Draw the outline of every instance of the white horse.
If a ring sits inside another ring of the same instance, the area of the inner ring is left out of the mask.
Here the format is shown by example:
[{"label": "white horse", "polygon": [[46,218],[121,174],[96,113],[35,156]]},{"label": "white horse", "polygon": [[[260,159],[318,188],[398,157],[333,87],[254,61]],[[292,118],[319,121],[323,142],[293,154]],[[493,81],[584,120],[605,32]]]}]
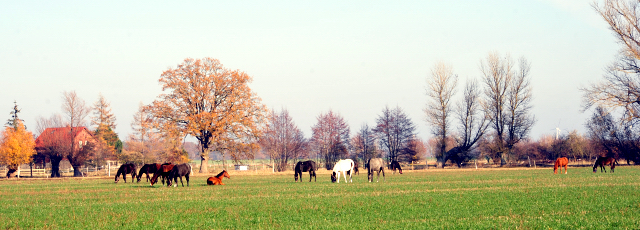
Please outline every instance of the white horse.
[{"label": "white horse", "polygon": [[[331,175],[332,182],[336,182],[339,183],[340,172],[341,172],[345,175],[344,176],[346,183],[351,182],[352,182],[352,177],[353,171],[355,164],[352,159],[348,159],[344,160],[340,160],[334,165],[333,170],[332,177]],[[349,175],[349,180],[347,180],[347,171]]]}]

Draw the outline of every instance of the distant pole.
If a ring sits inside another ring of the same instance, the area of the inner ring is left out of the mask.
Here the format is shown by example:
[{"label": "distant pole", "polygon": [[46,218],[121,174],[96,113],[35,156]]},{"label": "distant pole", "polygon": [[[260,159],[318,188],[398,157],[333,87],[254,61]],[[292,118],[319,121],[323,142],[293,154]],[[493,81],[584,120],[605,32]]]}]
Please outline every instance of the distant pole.
[{"label": "distant pole", "polygon": [[110,178],[110,170],[111,172],[110,168],[111,170],[110,163],[110,162],[108,162],[108,175]]},{"label": "distant pole", "polygon": [[475,162],[475,168],[478,169],[477,164],[477,159],[473,162]]}]

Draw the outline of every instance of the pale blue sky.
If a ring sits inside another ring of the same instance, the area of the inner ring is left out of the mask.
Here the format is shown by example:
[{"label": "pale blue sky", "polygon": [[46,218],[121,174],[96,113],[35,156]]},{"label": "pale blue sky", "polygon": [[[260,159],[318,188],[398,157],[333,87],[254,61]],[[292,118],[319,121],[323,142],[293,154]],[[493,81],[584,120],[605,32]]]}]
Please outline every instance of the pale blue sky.
[{"label": "pale blue sky", "polygon": [[535,140],[543,134],[553,134],[557,125],[562,129],[584,131],[584,123],[591,113],[580,113],[580,87],[599,80],[619,48],[612,34],[590,6],[591,1],[342,1],[191,1],[184,3],[113,1],[98,3],[91,1],[3,1],[0,5],[0,121],[7,121],[15,99],[22,109],[21,115],[30,130],[35,129],[35,118],[61,112],[61,91],[74,90],[91,106],[101,93],[110,101],[118,124],[116,130],[123,141],[131,132],[130,124],[140,102],[148,104],[160,94],[159,75],[169,67],[174,67],[188,57],[196,58],[211,57],[219,59],[227,68],[243,70],[255,79],[251,86],[269,108],[287,108],[295,121],[308,138],[318,115],[331,109],[341,114],[349,123],[353,135],[365,121],[372,127],[377,116],[386,105],[402,107],[418,127],[419,136],[426,139],[432,135],[424,119],[425,87],[432,66],[440,60],[449,63],[460,77],[461,86],[467,79],[480,77],[479,62],[491,52],[508,53],[515,59],[524,55],[530,62],[534,98],[532,111],[538,120],[531,134]]}]

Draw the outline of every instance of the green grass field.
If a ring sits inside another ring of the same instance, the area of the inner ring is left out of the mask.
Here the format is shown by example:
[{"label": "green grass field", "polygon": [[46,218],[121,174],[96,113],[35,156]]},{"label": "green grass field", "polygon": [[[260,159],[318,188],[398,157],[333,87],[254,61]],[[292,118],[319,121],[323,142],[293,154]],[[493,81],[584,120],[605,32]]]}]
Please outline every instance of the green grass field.
[{"label": "green grass field", "polygon": [[387,175],[386,182],[366,183],[366,174],[355,175],[353,184],[332,184],[326,171],[319,175],[317,182],[293,183],[293,173],[268,175],[236,175],[231,171],[231,180],[225,179],[225,186],[205,186],[206,177],[194,177],[190,187],[169,188],[158,185],[150,187],[148,183],[114,183],[112,178],[90,179],[86,178],[0,180],[0,229],[151,229],[267,229],[274,228],[297,229],[430,229],[434,228],[477,229],[491,228],[504,229],[638,229],[640,225],[640,167],[617,167],[616,173],[592,173],[590,168],[570,168],[569,174],[554,175],[551,169],[528,169],[442,170],[408,171],[402,175]]}]

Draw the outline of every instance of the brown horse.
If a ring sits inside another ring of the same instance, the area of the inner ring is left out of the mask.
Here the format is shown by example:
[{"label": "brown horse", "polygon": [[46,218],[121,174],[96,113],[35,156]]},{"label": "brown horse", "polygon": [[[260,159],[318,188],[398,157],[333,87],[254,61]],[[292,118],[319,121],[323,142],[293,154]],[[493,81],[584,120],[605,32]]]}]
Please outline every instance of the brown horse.
[{"label": "brown horse", "polygon": [[122,175],[123,178],[125,183],[126,183],[126,176],[127,174],[131,174],[132,178],[132,183],[136,177],[136,168],[135,164],[131,163],[127,163],[129,164],[124,164],[119,168],[115,177],[115,183],[118,183],[120,175]]},{"label": "brown horse", "polygon": [[394,161],[391,162],[390,166],[393,173],[391,174],[395,174],[396,170],[398,170],[400,174],[403,174],[402,170],[400,166],[399,162],[394,160]]},{"label": "brown horse", "polygon": [[557,158],[556,162],[555,160],[554,170],[554,174],[557,174],[557,169],[560,168],[560,172],[562,175],[562,167],[566,168],[565,169],[565,174],[567,174],[567,172],[568,158],[564,157],[559,157],[561,158]]},{"label": "brown horse", "polygon": [[207,180],[207,185],[225,185],[222,182],[223,177],[230,179],[230,177],[226,170],[224,170],[216,176],[214,177],[209,177]]},{"label": "brown horse", "polygon": [[[174,166],[172,163],[166,163],[162,164],[160,169],[156,171],[150,181],[150,185],[153,186],[157,181],[158,177],[162,176],[163,183],[164,185],[164,180],[168,177]],[[169,184],[169,182],[166,183]]]},{"label": "brown horse", "polygon": [[137,176],[137,182],[139,183],[141,180],[143,174],[146,174],[147,182],[151,179],[150,178],[149,174],[153,175],[158,170],[161,168],[161,164],[157,163],[153,163],[155,164],[146,164],[141,167],[139,172]]},{"label": "brown horse", "polygon": [[609,165],[611,173],[615,172],[614,171],[615,165],[617,162],[617,161],[615,158],[611,157],[598,157],[593,167],[593,172],[596,173],[597,171],[597,167],[599,166],[601,170],[602,173],[603,169],[606,174],[606,170],[605,165]]}]

